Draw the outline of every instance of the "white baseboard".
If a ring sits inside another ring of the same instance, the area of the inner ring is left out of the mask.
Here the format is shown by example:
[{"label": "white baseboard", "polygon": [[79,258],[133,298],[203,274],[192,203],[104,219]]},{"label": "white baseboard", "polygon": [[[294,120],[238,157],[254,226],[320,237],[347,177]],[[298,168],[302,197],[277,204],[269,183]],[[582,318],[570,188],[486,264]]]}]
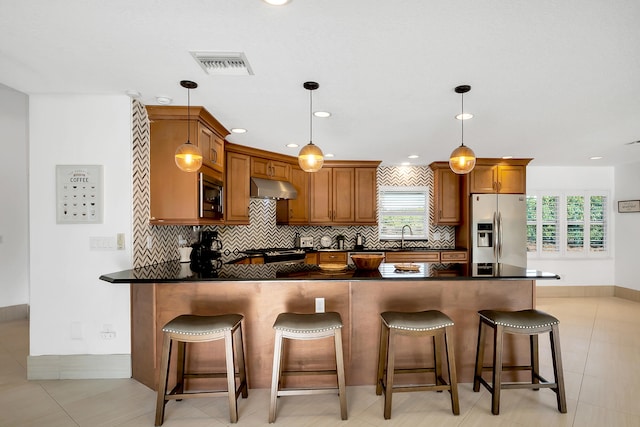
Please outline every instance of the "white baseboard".
[{"label": "white baseboard", "polygon": [[640,302],[640,291],[633,289],[626,288],[618,286],[536,286],[536,296],[541,297],[616,297],[633,301]]},{"label": "white baseboard", "polygon": [[32,356],[27,356],[27,380],[33,380],[81,379],[96,379],[131,378],[131,354],[115,354],[113,355],[54,355]]}]

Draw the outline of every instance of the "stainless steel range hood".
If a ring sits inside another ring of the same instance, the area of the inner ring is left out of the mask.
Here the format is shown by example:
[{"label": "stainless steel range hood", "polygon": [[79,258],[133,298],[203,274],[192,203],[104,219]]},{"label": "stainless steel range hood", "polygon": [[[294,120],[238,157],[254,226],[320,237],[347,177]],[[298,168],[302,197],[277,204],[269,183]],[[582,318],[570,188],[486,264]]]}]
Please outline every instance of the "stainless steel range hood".
[{"label": "stainless steel range hood", "polygon": [[287,181],[280,181],[251,177],[250,197],[255,198],[278,199],[297,199],[297,192],[291,183]]}]

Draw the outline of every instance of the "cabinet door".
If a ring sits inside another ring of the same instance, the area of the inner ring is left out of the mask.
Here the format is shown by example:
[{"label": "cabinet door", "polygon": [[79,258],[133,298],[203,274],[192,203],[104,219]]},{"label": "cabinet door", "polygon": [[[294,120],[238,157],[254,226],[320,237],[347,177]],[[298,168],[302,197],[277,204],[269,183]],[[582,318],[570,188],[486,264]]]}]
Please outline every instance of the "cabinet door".
[{"label": "cabinet door", "polygon": [[323,168],[319,171],[310,174],[310,188],[309,192],[310,206],[310,223],[331,223],[333,208],[332,204],[333,182],[333,172],[332,168]]},{"label": "cabinet door", "polygon": [[250,156],[233,152],[226,153],[227,161],[227,170],[225,186],[224,187],[226,199],[226,210],[224,213],[225,223],[230,224],[249,224],[249,204],[250,182]]},{"label": "cabinet door", "polygon": [[202,152],[203,158],[203,163],[215,170],[222,172],[224,165],[224,140],[221,138],[210,129],[202,123],[198,123],[198,137],[197,142],[198,146]]},{"label": "cabinet door", "polygon": [[497,177],[497,166],[493,165],[476,165],[470,174],[470,194],[479,193],[496,193],[497,191],[496,187]]},{"label": "cabinet door", "polygon": [[355,209],[355,188],[354,184],[355,178],[355,173],[354,168],[333,168],[333,206],[332,221],[336,223],[353,223],[355,217],[354,213]]},{"label": "cabinet door", "polygon": [[355,168],[355,222],[361,224],[377,224],[377,168]]},{"label": "cabinet door", "polygon": [[298,167],[291,168],[291,182],[298,194],[296,199],[289,200],[289,223],[296,224],[307,224],[309,220],[309,174]]},{"label": "cabinet door", "polygon": [[272,160],[269,164],[271,176],[271,179],[278,180],[282,180],[289,181],[291,177],[291,165],[288,163]]},{"label": "cabinet door", "polygon": [[434,170],[434,210],[433,214],[434,220],[434,224],[443,225],[459,225],[461,220],[460,191],[460,177],[448,168],[438,168]]},{"label": "cabinet door", "polygon": [[268,159],[256,157],[251,157],[251,173],[250,171],[251,176],[256,177],[267,179],[270,179],[271,177],[269,173],[270,169],[269,165],[270,161]]},{"label": "cabinet door", "polygon": [[498,185],[498,192],[505,194],[526,194],[526,182],[525,167],[518,165],[500,165],[498,168],[498,175],[497,179]]},{"label": "cabinet door", "polygon": [[319,252],[318,255],[319,257],[318,264],[347,264],[347,252]]}]

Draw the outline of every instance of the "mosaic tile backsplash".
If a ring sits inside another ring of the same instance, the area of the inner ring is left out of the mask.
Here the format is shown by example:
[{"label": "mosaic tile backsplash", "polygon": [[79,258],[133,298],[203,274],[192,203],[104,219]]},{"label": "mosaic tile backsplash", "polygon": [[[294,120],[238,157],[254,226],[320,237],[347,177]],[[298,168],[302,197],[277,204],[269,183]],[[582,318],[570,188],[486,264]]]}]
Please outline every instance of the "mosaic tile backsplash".
[{"label": "mosaic tile backsplash", "polygon": [[[134,100],[132,108],[133,192],[134,225],[133,230],[133,266],[138,267],[178,259],[179,255],[178,249],[180,240],[193,241],[195,235],[194,228],[186,226],[152,226],[148,224],[150,208],[149,195],[149,126],[145,107],[138,101]],[[321,236],[330,236],[335,244],[335,236],[341,234],[345,236],[345,248],[350,249],[354,246],[356,233],[361,233],[365,238],[365,248],[391,248],[400,246],[398,241],[379,241],[377,226],[289,226],[276,224],[276,204],[275,200],[251,199],[249,208],[251,225],[204,227],[202,229],[217,230],[223,243],[224,261],[236,258],[239,251],[251,248],[280,247],[293,247],[296,233],[314,238],[314,247],[319,247]],[[380,166],[377,173],[378,186],[427,186],[433,198],[433,173],[427,166],[402,167],[386,167]],[[429,241],[405,241],[406,246],[425,246],[437,249],[455,248],[454,227],[431,225],[430,233],[432,237]],[[153,247],[147,250],[147,242],[150,237]]]}]

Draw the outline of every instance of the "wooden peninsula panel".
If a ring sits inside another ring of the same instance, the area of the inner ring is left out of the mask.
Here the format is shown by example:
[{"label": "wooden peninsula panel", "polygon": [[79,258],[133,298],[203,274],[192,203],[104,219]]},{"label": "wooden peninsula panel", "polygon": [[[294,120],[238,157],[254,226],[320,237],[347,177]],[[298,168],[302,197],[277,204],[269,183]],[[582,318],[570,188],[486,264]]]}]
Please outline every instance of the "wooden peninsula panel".
[{"label": "wooden peninsula panel", "polygon": [[[478,323],[477,311],[483,309],[515,310],[533,308],[535,299],[535,280],[480,280],[382,281],[372,280],[354,281],[331,280],[246,282],[242,281],[192,282],[132,285],[132,362],[133,378],[156,390],[163,325],[176,316],[183,314],[209,315],[227,313],[239,313],[245,317],[243,327],[249,384],[249,388],[270,388],[274,340],[273,323],[280,312],[313,313],[316,298],[325,298],[326,310],[339,312],[344,323],[343,342],[347,385],[375,385],[380,326],[379,313],[391,310],[398,311],[441,310],[455,321],[455,351],[459,382],[472,383]],[[311,341],[288,341],[285,346],[287,369],[327,369],[335,367],[332,342],[328,340]],[[193,345],[186,367],[191,370],[218,368],[224,371],[224,355],[223,342]],[[398,365],[408,364],[420,357],[430,357],[430,345],[418,345],[415,341],[410,345],[398,346]],[[525,362],[528,358],[528,341],[525,336],[518,340],[505,340],[505,361]],[[287,387],[303,386],[308,383],[333,384],[335,378],[322,376],[312,377],[287,377]],[[486,355],[488,361],[492,351],[487,345]],[[407,381],[412,382],[411,375],[407,375]]]}]

